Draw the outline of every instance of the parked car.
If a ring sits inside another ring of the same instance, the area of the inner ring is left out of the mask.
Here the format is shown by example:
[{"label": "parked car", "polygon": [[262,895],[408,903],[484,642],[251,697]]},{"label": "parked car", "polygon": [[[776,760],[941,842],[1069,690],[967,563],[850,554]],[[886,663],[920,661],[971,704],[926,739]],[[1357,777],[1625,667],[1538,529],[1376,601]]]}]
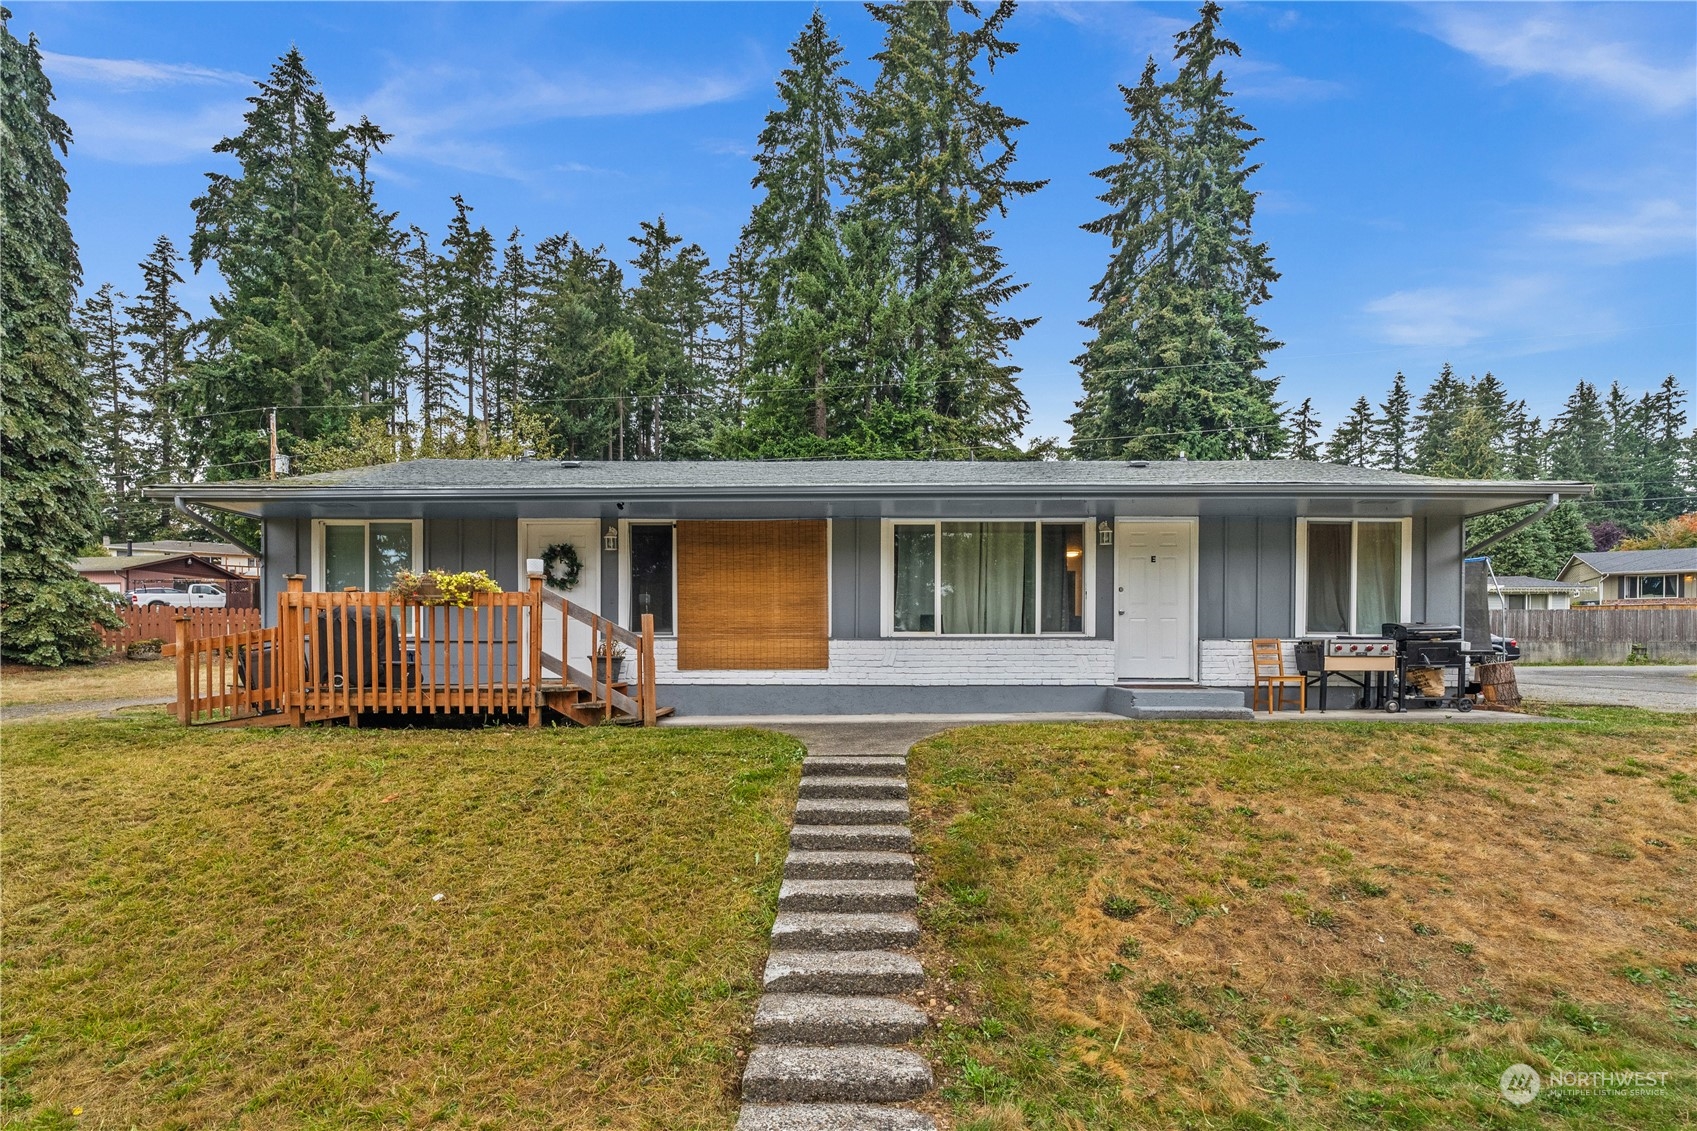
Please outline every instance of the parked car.
[{"label": "parked car", "polygon": [[225,592],[220,586],[209,583],[193,583],[182,589],[171,587],[156,587],[134,590],[128,595],[133,606],[148,608],[170,607],[197,608],[222,608],[226,606],[227,598]]},{"label": "parked car", "polygon": [[1521,658],[1521,649],[1517,639],[1507,638],[1500,635],[1492,634],[1492,641],[1493,649],[1500,660],[1517,661]]}]

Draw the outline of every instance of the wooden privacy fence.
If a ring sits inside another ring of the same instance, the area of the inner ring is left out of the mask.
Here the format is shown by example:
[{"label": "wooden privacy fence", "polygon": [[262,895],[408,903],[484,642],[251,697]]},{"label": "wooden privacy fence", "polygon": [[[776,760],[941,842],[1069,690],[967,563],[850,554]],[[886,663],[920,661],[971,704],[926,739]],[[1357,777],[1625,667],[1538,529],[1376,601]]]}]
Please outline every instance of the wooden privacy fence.
[{"label": "wooden privacy fence", "polygon": [[[539,726],[546,705],[579,722],[623,720],[652,724],[656,719],[652,617],[644,617],[644,632],[636,634],[546,591],[536,576],[526,592],[480,594],[467,607],[427,606],[386,592],[307,593],[300,577],[290,577],[287,591],[278,595],[277,626],[196,637],[191,617],[178,617],[174,627],[178,687],[177,714],[183,723],[250,722],[296,725],[345,717],[354,726],[366,713],[524,715],[531,726]],[[572,619],[590,625],[594,656],[610,659],[615,642],[635,652],[635,686],[603,676],[574,667],[563,659]],[[563,610],[550,641],[542,613],[545,600]],[[565,677],[549,681],[548,671]]]},{"label": "wooden privacy fence", "polygon": [[220,636],[256,629],[261,626],[260,610],[256,608],[131,608],[119,610],[126,623],[119,629],[101,629],[105,644],[112,648],[121,648],[139,640],[154,639],[170,642],[176,639],[178,619],[186,616],[189,620],[191,637]]},{"label": "wooden privacy fence", "polygon": [[1697,662],[1697,608],[1596,606],[1561,610],[1496,610],[1491,613],[1492,631],[1519,641],[1524,661],[1562,662],[1623,663],[1638,649],[1644,657],[1654,660]]}]

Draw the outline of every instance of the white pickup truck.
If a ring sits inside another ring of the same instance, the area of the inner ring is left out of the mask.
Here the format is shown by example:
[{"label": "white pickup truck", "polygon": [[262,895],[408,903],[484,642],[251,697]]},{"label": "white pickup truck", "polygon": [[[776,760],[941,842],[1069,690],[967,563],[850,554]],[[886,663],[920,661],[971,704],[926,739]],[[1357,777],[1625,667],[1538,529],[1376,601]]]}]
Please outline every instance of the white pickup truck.
[{"label": "white pickup truck", "polygon": [[169,607],[190,607],[221,608],[226,606],[226,594],[220,586],[208,583],[194,583],[183,589],[163,587],[138,589],[130,592],[129,597],[133,605],[146,608]]}]

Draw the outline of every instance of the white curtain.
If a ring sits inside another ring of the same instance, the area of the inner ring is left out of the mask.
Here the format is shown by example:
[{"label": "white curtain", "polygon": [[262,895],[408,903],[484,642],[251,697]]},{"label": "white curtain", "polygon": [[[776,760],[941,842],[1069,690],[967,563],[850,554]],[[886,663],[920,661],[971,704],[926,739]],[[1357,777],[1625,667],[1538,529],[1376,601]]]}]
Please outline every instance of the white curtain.
[{"label": "white curtain", "polygon": [[1035,631],[1035,524],[1022,522],[942,523],[941,567],[942,581],[942,630],[944,634],[1023,634]]},{"label": "white curtain", "polygon": [[1384,623],[1401,622],[1401,560],[1402,524],[1387,522],[1364,522],[1357,525],[1357,600],[1356,617],[1357,633],[1376,636]]}]

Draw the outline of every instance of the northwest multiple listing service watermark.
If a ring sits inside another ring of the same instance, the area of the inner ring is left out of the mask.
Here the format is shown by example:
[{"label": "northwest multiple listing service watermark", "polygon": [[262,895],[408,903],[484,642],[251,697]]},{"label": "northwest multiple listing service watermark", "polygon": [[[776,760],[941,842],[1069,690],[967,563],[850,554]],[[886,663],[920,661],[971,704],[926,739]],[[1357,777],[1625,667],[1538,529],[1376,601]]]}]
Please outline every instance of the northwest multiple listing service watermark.
[{"label": "northwest multiple listing service watermark", "polygon": [[1499,1089],[1504,1099],[1515,1106],[1523,1106],[1533,1101],[1543,1092],[1563,1092],[1599,1096],[1619,1096],[1665,1086],[1669,1072],[1560,1070],[1544,1075],[1525,1063],[1517,1063],[1504,1070],[1499,1079]]}]

